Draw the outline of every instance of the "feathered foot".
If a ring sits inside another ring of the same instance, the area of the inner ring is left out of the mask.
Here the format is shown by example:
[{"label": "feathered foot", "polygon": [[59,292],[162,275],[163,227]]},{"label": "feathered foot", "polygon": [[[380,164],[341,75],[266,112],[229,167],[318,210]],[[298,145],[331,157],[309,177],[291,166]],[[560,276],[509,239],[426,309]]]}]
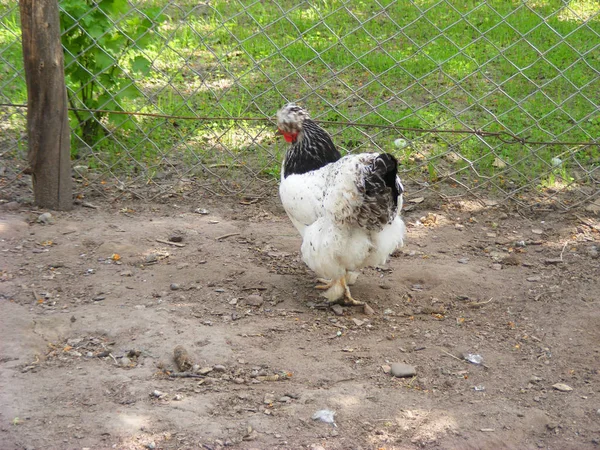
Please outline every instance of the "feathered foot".
[{"label": "feathered foot", "polygon": [[316,289],[323,290],[327,290],[331,288],[335,283],[338,280],[333,280],[321,278],[317,278],[318,283],[322,283],[324,284],[316,285],[315,287]]},{"label": "feathered foot", "polygon": [[346,278],[342,278],[341,283],[344,288],[344,295],[343,300],[344,300],[343,304],[345,305],[352,306],[360,306],[365,304],[364,302],[358,301],[354,299],[351,295],[350,290],[346,282]]},{"label": "feathered foot", "polygon": [[357,301],[352,297],[345,277],[334,280],[323,280],[329,282],[316,288],[326,290],[322,295],[328,299],[328,304],[341,304],[347,306],[357,306],[364,305],[364,302]]}]

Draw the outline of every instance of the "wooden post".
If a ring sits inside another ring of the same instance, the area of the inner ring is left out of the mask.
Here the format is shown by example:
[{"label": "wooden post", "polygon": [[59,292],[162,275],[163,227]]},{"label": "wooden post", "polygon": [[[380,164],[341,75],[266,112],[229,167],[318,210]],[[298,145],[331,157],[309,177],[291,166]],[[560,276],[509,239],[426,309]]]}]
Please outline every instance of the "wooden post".
[{"label": "wooden post", "polygon": [[70,135],[67,105],[67,98],[64,74],[64,60],[61,42],[58,0],[19,0],[22,31],[22,42],[28,97],[27,121],[29,150],[28,157],[32,173],[35,202],[38,206],[58,210],[67,210],[73,206],[70,155]]}]

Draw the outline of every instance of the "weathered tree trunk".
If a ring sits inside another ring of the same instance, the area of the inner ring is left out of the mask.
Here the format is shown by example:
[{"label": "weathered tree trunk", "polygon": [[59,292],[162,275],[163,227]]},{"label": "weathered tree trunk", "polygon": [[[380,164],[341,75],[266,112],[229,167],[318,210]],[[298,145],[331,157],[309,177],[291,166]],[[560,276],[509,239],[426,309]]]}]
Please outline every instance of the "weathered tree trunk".
[{"label": "weathered tree trunk", "polygon": [[29,150],[28,157],[33,179],[35,202],[38,206],[59,210],[67,210],[72,208],[72,187],[70,157],[70,135],[64,74],[64,59],[60,36],[59,8],[57,0],[20,0],[20,9],[22,32],[22,42],[28,97],[27,121]]}]

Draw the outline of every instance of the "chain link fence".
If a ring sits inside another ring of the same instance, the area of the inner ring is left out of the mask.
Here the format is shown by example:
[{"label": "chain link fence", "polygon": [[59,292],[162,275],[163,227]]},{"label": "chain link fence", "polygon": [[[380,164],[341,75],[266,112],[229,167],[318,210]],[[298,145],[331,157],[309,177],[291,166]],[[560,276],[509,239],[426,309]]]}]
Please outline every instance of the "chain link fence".
[{"label": "chain link fence", "polygon": [[[307,107],[314,119],[336,122],[324,125],[344,152],[385,151],[397,154],[411,198],[429,190],[446,197],[476,196],[496,202],[510,200],[529,205],[567,209],[585,205],[600,205],[600,109],[600,5],[596,0],[468,1],[344,1],[340,0],[294,1],[215,0],[203,3],[180,0],[60,0],[72,136],[72,158],[78,196],[131,196],[155,199],[175,194],[194,195],[200,189],[217,195],[240,194],[250,197],[273,195],[286,145],[268,120],[282,104],[292,100]],[[0,0],[0,104],[13,105],[26,104],[18,6],[10,0]],[[16,106],[0,106],[0,186],[6,199],[29,182],[23,172],[26,164],[26,110]],[[484,135],[476,130],[508,134],[497,136]]]}]

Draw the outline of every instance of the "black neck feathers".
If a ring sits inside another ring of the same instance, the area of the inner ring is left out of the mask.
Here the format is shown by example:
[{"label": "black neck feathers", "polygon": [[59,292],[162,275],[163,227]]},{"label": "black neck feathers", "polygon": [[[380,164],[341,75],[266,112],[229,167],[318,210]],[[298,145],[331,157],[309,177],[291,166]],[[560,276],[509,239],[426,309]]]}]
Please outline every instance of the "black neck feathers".
[{"label": "black neck feathers", "polygon": [[302,125],[302,129],[297,138],[291,145],[286,154],[284,166],[284,177],[294,174],[301,174],[320,169],[330,163],[337,161],[341,156],[328,133],[317,124],[310,119],[305,119]]}]

